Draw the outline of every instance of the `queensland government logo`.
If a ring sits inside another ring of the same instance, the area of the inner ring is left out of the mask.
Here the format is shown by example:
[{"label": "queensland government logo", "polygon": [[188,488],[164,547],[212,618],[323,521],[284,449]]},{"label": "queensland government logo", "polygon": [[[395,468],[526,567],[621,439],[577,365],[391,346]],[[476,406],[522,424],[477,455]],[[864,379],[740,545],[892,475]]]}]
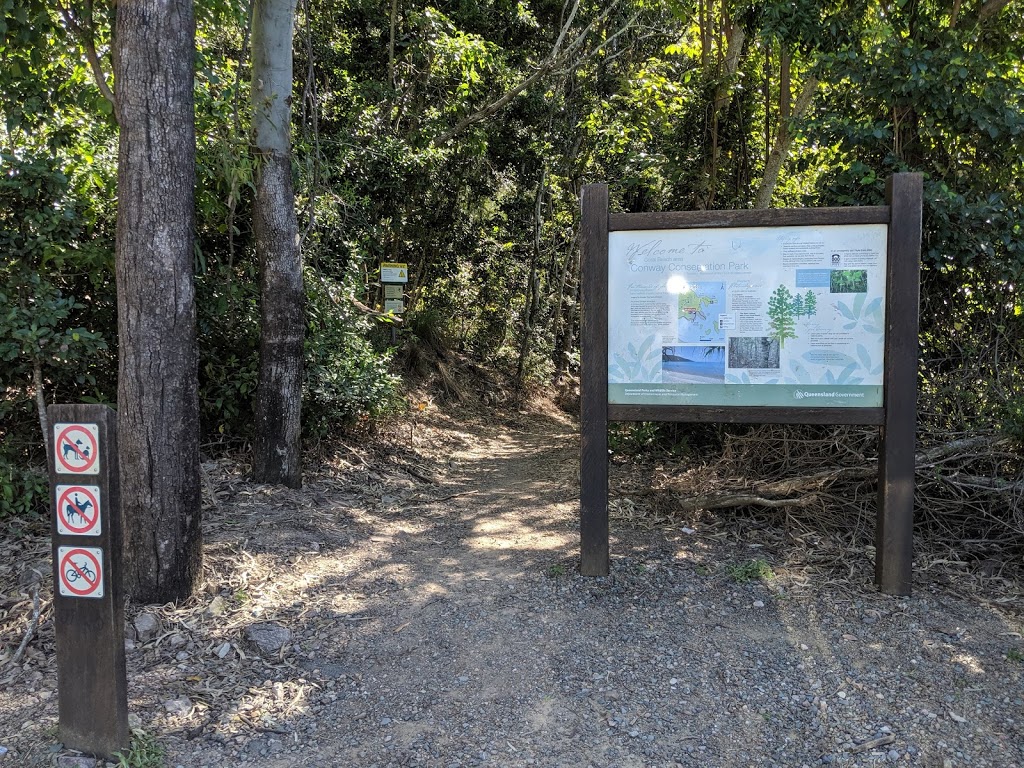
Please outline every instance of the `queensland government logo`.
[{"label": "queensland government logo", "polygon": [[794,399],[815,398],[861,399],[865,398],[865,393],[861,392],[829,391],[813,392],[801,390],[795,390],[793,393]]}]

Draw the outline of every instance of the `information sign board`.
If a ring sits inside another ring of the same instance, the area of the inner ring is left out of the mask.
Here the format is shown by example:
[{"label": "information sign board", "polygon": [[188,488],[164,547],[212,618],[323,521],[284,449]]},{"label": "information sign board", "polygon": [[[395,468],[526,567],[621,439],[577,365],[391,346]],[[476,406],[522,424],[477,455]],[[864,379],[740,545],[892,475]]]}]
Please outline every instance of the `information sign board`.
[{"label": "information sign board", "polygon": [[608,403],[649,405],[815,407],[882,407],[883,387],[887,224],[837,224],[813,226],[752,227],[614,231],[608,235]]},{"label": "information sign board", "polygon": [[382,283],[408,283],[408,267],[407,263],[400,263],[382,262],[380,266],[380,278]]},{"label": "information sign board", "polygon": [[608,476],[608,421],[667,421],[876,425],[879,429],[875,578],[883,592],[910,594],[913,537],[919,292],[923,175],[900,173],[886,182],[886,205],[837,208],[613,213],[606,184],[588,185],[583,189],[581,239],[581,574],[600,577],[609,573]]}]

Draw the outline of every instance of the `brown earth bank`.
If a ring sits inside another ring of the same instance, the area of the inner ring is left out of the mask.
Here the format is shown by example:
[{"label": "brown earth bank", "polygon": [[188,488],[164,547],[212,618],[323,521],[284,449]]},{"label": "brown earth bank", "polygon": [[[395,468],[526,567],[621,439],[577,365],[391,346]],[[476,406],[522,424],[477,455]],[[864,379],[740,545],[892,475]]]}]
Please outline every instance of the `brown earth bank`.
[{"label": "brown earth bank", "polygon": [[[205,463],[208,502],[205,514],[205,582],[199,595],[179,605],[128,608],[126,634],[130,711],[137,751],[122,764],[145,766],[665,766],[1024,766],[1024,627],[1018,583],[1004,576],[966,593],[944,572],[916,568],[913,598],[883,597],[872,587],[871,548],[840,548],[811,562],[806,556],[807,539],[791,535],[782,522],[753,525],[689,516],[647,530],[634,519],[612,519],[612,572],[604,579],[578,575],[578,427],[551,407],[531,406],[509,416],[429,407],[366,448],[339,446],[335,459],[309,474],[302,491],[250,484],[237,462]],[[0,767],[69,764],[74,756],[59,743],[48,539],[8,534],[0,577]],[[36,593],[42,619],[16,664],[13,659],[32,617]],[[635,517],[635,504],[621,497],[614,507]]]}]

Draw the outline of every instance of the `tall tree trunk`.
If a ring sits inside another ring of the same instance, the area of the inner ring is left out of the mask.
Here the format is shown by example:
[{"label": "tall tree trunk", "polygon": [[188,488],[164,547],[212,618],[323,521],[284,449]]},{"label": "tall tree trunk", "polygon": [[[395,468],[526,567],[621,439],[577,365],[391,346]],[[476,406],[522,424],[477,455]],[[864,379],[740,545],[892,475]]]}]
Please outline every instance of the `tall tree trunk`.
[{"label": "tall tree trunk", "polygon": [[253,476],[257,482],[281,483],[291,487],[301,487],[301,402],[304,329],[304,291],[292,179],[290,133],[292,85],[292,48],[295,0],[257,0],[253,9],[252,58],[253,137],[258,159],[254,220],[255,242],[261,270],[261,337],[259,382],[256,401]]},{"label": "tall tree trunk", "polygon": [[723,26],[725,27],[726,49],[718,69],[714,101],[710,106],[709,123],[709,140],[710,148],[707,152],[700,184],[702,193],[697,202],[700,208],[709,209],[713,207],[718,183],[718,168],[722,152],[719,131],[721,117],[732,99],[732,86],[739,64],[741,54],[746,38],[746,33],[741,24],[732,20],[729,16],[723,0]]},{"label": "tall tree trunk", "polygon": [[48,470],[52,475],[54,460],[52,441],[53,437],[50,431],[46,407],[42,373],[42,360],[37,356],[33,361],[33,383],[38,417],[47,459]]},{"label": "tall tree trunk", "polygon": [[789,99],[790,92],[787,69],[787,81],[784,89],[780,88],[784,102],[780,103],[779,122],[775,134],[775,140],[771,151],[766,159],[764,175],[755,195],[754,208],[765,209],[769,207],[783,166],[791,148],[795,137],[792,121],[801,119],[807,112],[813,101],[819,82],[814,76],[808,76],[795,103],[790,108]]},{"label": "tall tree trunk", "polygon": [[535,195],[534,218],[534,233],[523,317],[523,335],[521,341],[515,380],[517,389],[522,389],[526,376],[526,364],[535,325],[540,306],[540,277],[538,270],[540,258],[543,217],[543,198],[546,187],[547,169],[544,167]]},{"label": "tall tree trunk", "polygon": [[192,0],[134,0],[118,6],[115,41],[115,85],[120,124],[116,248],[119,350],[118,427],[120,451],[121,507],[124,520],[124,588],[137,603],[164,603],[189,596],[201,576],[201,501],[199,455],[198,367],[193,277],[195,147],[193,77],[195,27]]}]

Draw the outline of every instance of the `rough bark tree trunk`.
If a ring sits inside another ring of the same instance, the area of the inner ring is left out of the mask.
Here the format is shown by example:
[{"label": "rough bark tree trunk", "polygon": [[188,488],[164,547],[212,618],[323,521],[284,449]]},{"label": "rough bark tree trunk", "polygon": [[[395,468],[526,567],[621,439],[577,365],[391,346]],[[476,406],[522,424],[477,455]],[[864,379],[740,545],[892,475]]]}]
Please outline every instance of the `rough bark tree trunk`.
[{"label": "rough bark tree trunk", "polygon": [[254,214],[254,229],[261,274],[261,332],[260,371],[256,402],[253,475],[256,482],[279,483],[292,487],[301,486],[301,402],[304,329],[304,292],[292,180],[290,135],[292,88],[292,48],[295,0],[257,0],[253,8],[252,61],[253,138],[258,160]]},{"label": "rough bark tree trunk", "polygon": [[731,20],[723,6],[723,23],[726,39],[726,50],[717,73],[718,80],[709,116],[709,149],[707,153],[700,182],[702,188],[697,203],[700,209],[712,209],[717,191],[718,177],[718,168],[722,153],[719,132],[721,117],[732,99],[732,87],[746,38],[746,33],[742,25]]},{"label": "rough bark tree trunk", "polygon": [[199,442],[198,373],[193,277],[195,132],[193,92],[194,22],[192,0],[135,0],[118,6],[115,41],[115,85],[120,124],[116,248],[119,350],[118,427],[120,451],[121,507],[124,520],[124,574],[126,590],[137,603],[164,603],[189,596],[201,576],[201,500]]}]

